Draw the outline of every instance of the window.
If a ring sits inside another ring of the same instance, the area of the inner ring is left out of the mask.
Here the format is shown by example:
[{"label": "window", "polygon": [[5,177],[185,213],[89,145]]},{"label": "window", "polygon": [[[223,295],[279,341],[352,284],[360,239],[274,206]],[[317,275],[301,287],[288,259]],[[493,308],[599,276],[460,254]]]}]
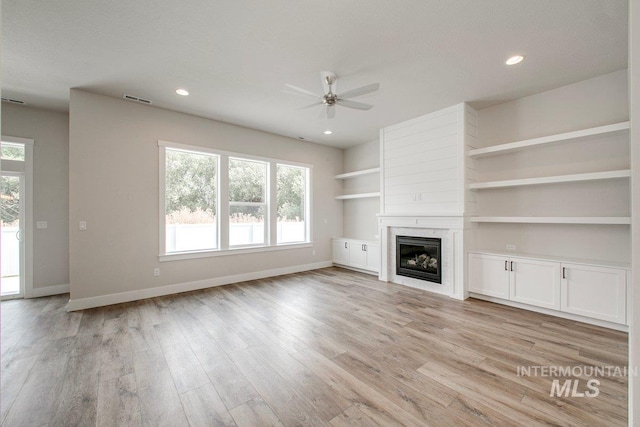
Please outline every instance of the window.
[{"label": "window", "polygon": [[175,259],[217,255],[240,250],[247,251],[276,249],[280,245],[306,244],[310,242],[309,198],[310,194],[310,168],[304,165],[294,164],[272,159],[249,156],[174,143],[160,141],[160,198],[161,242],[160,255]]},{"label": "window", "polygon": [[266,235],[265,218],[267,210],[266,196],[267,178],[267,163],[230,157],[229,162],[229,246],[264,244],[267,239]]},{"label": "window", "polygon": [[308,168],[278,164],[277,169],[277,243],[306,242],[306,194],[307,172]]},{"label": "window", "polygon": [[210,154],[193,152],[167,148],[165,154],[166,161],[165,166],[165,252],[170,253],[214,249],[218,248],[217,217],[217,182],[218,156]]},{"label": "window", "polygon": [[8,160],[25,161],[25,145],[18,143],[14,143],[2,141],[1,144],[0,156],[2,160]]}]

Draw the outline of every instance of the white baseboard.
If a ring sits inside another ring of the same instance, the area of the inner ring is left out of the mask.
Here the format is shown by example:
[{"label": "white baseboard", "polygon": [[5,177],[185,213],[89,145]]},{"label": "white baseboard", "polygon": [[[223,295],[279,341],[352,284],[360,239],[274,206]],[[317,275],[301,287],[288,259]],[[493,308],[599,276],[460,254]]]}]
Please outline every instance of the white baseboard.
[{"label": "white baseboard", "polygon": [[150,298],[208,288],[218,286],[294,273],[329,267],[333,266],[331,261],[326,261],[315,263],[274,269],[202,280],[182,283],[132,291],[78,299],[70,299],[67,307],[67,311],[73,311],[116,304]]},{"label": "white baseboard", "polygon": [[69,293],[70,285],[68,284],[59,284],[61,285],[56,285],[39,288],[32,289],[31,293],[27,298],[35,298],[56,295],[62,294]]}]

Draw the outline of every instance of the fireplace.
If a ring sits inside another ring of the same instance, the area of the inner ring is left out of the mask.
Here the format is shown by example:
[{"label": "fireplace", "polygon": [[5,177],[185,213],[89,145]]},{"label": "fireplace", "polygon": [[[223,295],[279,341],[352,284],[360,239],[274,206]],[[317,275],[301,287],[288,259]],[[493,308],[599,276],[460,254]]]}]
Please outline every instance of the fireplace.
[{"label": "fireplace", "polygon": [[400,275],[424,280],[441,284],[442,279],[441,238],[436,238],[415,237],[403,236],[396,236],[396,274]]}]

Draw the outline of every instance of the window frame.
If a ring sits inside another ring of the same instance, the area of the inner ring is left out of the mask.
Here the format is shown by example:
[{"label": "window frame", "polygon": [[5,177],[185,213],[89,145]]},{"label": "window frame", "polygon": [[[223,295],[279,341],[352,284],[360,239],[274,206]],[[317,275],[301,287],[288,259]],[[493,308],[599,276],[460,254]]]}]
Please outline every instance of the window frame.
[{"label": "window frame", "polygon": [[[268,251],[273,251],[309,247],[313,247],[312,220],[312,190],[313,165],[304,163],[221,150],[205,147],[160,140],[158,144],[159,150],[159,262],[212,257]],[[166,192],[166,148],[199,154],[207,154],[216,155],[218,159],[218,164],[216,177],[217,181],[217,249],[211,249],[166,253],[166,218],[165,214]],[[240,245],[229,246],[229,209],[233,202],[229,201],[229,158],[266,163],[266,175],[265,202],[255,204],[265,206],[265,235],[264,244]],[[277,165],[289,166],[302,168],[306,171],[305,184],[305,241],[288,243],[277,243]]]}]

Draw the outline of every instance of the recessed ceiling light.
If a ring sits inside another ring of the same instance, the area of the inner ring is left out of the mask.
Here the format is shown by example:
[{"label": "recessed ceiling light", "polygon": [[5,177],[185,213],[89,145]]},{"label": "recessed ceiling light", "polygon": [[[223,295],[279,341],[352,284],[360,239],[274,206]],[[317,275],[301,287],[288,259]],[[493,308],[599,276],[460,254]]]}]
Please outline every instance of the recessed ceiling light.
[{"label": "recessed ceiling light", "polygon": [[184,96],[188,96],[189,94],[189,92],[187,90],[183,89],[177,89],[176,92],[179,95]]},{"label": "recessed ceiling light", "polygon": [[515,65],[523,61],[524,57],[525,56],[519,55],[514,55],[506,60],[505,64],[508,65]]},{"label": "recessed ceiling light", "polygon": [[325,130],[324,133],[326,135],[331,135],[333,132],[330,130]]}]

